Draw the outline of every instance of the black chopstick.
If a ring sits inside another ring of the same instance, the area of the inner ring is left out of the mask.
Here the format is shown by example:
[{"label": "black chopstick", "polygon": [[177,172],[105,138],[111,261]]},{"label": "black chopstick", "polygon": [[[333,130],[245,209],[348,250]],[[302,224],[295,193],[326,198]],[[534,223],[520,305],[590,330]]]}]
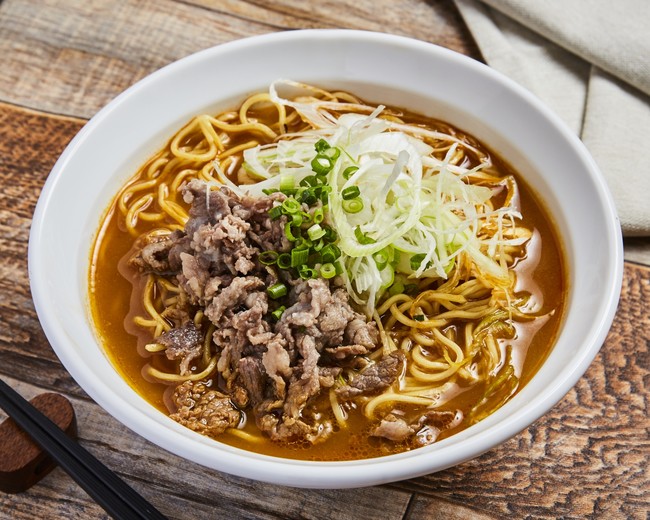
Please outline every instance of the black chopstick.
[{"label": "black chopstick", "polygon": [[91,454],[70,438],[56,425],[2,380],[0,378],[0,405],[12,419],[80,485],[105,511],[118,520],[162,519],[166,518],[146,500]]}]

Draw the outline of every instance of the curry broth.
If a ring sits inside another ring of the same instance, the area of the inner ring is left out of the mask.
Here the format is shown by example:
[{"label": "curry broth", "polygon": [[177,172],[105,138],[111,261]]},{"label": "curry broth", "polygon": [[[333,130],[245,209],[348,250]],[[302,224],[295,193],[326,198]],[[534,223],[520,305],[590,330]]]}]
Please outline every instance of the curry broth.
[{"label": "curry broth", "polygon": [[[134,390],[164,414],[169,413],[169,393],[174,387],[153,381],[144,375],[143,367],[154,359],[159,369],[174,370],[177,364],[146,352],[144,346],[152,340],[151,334],[133,323],[134,317],[145,314],[141,298],[145,278],[126,264],[134,252],[134,237],[127,232],[114,202],[108,212],[94,243],[90,273],[90,308],[97,332],[111,361]],[[517,274],[517,290],[532,292],[531,304],[537,313],[546,313],[555,309],[540,328],[517,322],[515,339],[506,341],[512,348],[512,363],[519,374],[518,390],[530,380],[548,355],[556,338],[563,313],[567,279],[560,245],[550,217],[519,175],[515,174],[519,187],[523,226],[535,231],[528,245],[526,257],[520,259],[515,267]],[[226,432],[217,440],[236,447],[269,455],[306,460],[350,460],[374,457],[404,451],[408,446],[368,436],[371,426],[360,410],[348,409],[348,428],[340,429],[333,420],[335,434],[325,441],[312,446],[290,445],[273,442],[260,434],[251,417],[243,429],[258,439],[253,443]],[[483,382],[470,388],[459,388],[457,396],[439,409],[467,411],[486,389]],[[333,419],[325,391],[315,406]],[[459,427],[441,432],[439,439],[445,438],[469,426],[464,420]],[[505,173],[513,172],[502,160],[490,152],[492,160]],[[413,116],[415,120],[424,121],[433,126],[450,126]],[[131,182],[136,182],[143,174],[145,165]],[[241,134],[238,140],[244,141],[247,137]]]}]

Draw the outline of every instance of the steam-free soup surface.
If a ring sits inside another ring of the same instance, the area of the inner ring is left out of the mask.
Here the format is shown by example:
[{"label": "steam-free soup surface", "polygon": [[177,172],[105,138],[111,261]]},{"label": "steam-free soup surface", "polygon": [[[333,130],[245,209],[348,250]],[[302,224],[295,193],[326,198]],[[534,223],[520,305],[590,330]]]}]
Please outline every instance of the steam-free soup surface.
[{"label": "steam-free soup surface", "polygon": [[[309,460],[349,460],[381,456],[423,446],[413,436],[397,441],[373,434],[382,420],[410,420],[432,410],[456,414],[449,426],[425,428],[427,436],[433,429],[436,441],[463,430],[495,410],[519,391],[533,376],[551,350],[561,322],[566,279],[559,242],[550,217],[520,174],[514,172],[502,159],[472,138],[447,124],[395,109],[385,110],[391,119],[446,133],[480,151],[479,157],[468,151],[459,164],[469,170],[488,157],[491,172],[516,179],[517,206],[521,216],[516,225],[528,233],[525,243],[511,252],[509,270],[516,273],[510,295],[520,299],[518,310],[526,317],[500,316],[504,324],[492,329],[482,351],[469,360],[471,345],[463,342],[486,317],[473,318],[471,312],[447,320],[436,329],[418,329],[419,324],[434,323],[437,314],[444,314],[457,303],[439,307],[435,295],[416,304],[418,296],[443,286],[445,279],[415,280],[413,287],[396,286],[401,276],[395,267],[394,289],[411,292],[407,299],[399,300],[398,291],[386,289],[374,308],[382,311],[380,324],[395,349],[402,352],[404,364],[391,387],[358,398],[342,399],[333,390],[354,380],[357,375],[387,356],[389,348],[378,338],[376,350],[345,359],[334,386],[325,388],[308,402],[310,422],[315,416],[332,427],[333,433],[313,444],[302,439],[272,440],[258,428],[253,410],[242,408],[240,424],[215,436],[220,442],[268,455]],[[151,187],[134,191],[119,208],[127,188],[116,198],[100,228],[92,254],[90,305],[96,329],[112,362],[132,388],[165,415],[178,411],[173,395],[181,379],[162,381],[155,374],[179,374],[180,359],[172,360],[151,345],[157,345],[154,327],[142,326],[143,317],[150,318],[144,298],[151,275],[136,267],[132,259],[142,251],[144,237],[157,229],[182,234],[182,224],[161,210],[159,173],[176,158],[174,151],[210,155],[205,130],[198,124],[146,163],[128,184],[133,187],[152,180]],[[281,139],[262,134],[258,128],[229,132],[214,126],[224,145],[224,151],[216,149],[212,158],[199,160],[178,160],[166,170],[167,196],[174,196],[173,203],[187,213],[190,206],[180,195],[168,193],[171,186],[177,191],[193,178],[201,178],[201,171],[209,172],[212,159],[220,160],[227,180],[243,186],[256,180],[249,170],[241,168],[244,158],[241,150]],[[247,120],[258,121],[277,130],[278,111],[266,98],[247,107]],[[412,388],[432,397],[437,387],[440,405],[427,406],[409,399],[378,401],[371,420],[365,407],[380,395],[414,395]],[[434,374],[430,383],[418,383],[413,376],[418,374],[414,350],[434,367],[446,363],[450,376],[439,381]],[[219,356],[220,348],[212,343],[205,355],[193,360],[191,374],[202,371],[209,356]],[[127,215],[130,204],[150,191],[151,197],[133,227],[133,211]],[[446,338],[459,346],[467,359],[455,364],[452,351],[435,345]],[[227,395],[223,377],[216,369],[203,380]],[[297,117],[284,122],[287,132],[303,130],[306,123]],[[219,119],[236,125],[243,122],[235,111]],[[177,285],[178,273],[160,273],[155,275]],[[494,189],[493,204],[504,203],[505,190]],[[477,291],[475,310],[480,308],[479,302],[497,298]],[[199,332],[208,334],[208,320],[199,315]],[[273,333],[277,321],[269,313],[266,328]],[[395,306],[382,310],[382,303],[397,297]],[[335,291],[335,282],[340,276],[323,281]],[[161,218],[143,218],[142,213],[162,214]],[[364,313],[353,300],[350,304],[360,316]],[[280,307],[271,297],[269,312]],[[291,279],[290,267],[279,279]],[[400,321],[402,315],[413,321],[410,326]],[[188,305],[191,313],[197,313],[197,305]],[[235,149],[226,161],[223,153]],[[351,102],[354,98],[343,97],[340,102]],[[443,159],[449,148],[438,153]]]}]

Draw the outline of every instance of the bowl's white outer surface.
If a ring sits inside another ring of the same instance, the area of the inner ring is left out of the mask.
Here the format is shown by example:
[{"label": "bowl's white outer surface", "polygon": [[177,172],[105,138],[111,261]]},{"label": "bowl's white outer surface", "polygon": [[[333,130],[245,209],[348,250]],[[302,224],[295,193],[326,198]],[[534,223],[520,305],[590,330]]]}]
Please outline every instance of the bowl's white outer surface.
[{"label": "bowl's white outer surface", "polygon": [[[336,488],[373,485],[438,471],[477,456],[526,428],[559,401],[583,374],[604,341],[617,307],[622,277],[622,242],[614,205],[598,168],[579,140],[531,94],[486,66],[446,49],[401,37],[356,31],[314,30],[278,33],[236,41],[194,54],[159,70],[128,89],[93,117],[64,151],[46,182],[35,211],[29,246],[29,275],[37,313],[52,347],[76,381],[103,408],[134,431],[167,450],[208,467],[249,478],[299,487]],[[234,107],[246,94],[265,89],[279,77],[352,91],[369,101],[406,107],[425,115],[442,118],[481,139],[510,162],[544,200],[562,236],[569,275],[569,288],[565,322],[556,346],[536,376],[514,399],[477,425],[429,447],[402,454],[362,461],[317,463],[279,459],[236,449],[186,430],[145,402],[118,374],[99,345],[88,311],[88,276],[90,248],[102,216],[120,186],[194,114]]]}]

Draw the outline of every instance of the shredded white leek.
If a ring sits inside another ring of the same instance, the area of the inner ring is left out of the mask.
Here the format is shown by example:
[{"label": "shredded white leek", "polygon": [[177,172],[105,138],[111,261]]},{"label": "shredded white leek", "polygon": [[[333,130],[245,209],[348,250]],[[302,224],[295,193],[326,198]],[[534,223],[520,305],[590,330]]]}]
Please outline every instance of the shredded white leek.
[{"label": "shredded white leek", "polygon": [[[468,255],[479,275],[497,287],[508,287],[512,282],[506,266],[494,257],[499,246],[520,244],[527,239],[503,237],[502,220],[521,218],[516,208],[508,206],[495,210],[488,204],[494,193],[492,188],[470,184],[466,178],[489,165],[489,159],[471,169],[457,163],[459,146],[479,157],[485,157],[477,149],[453,136],[417,126],[380,118],[384,107],[334,102],[313,87],[282,79],[270,86],[270,97],[274,103],[295,109],[314,129],[286,136],[274,143],[244,150],[244,167],[248,174],[261,180],[257,185],[245,187],[254,195],[261,195],[263,189],[278,188],[281,175],[293,175],[296,183],[312,173],[311,162],[315,155],[315,143],[322,138],[342,152],[328,174],[327,181],[331,189],[325,220],[338,232],[344,281],[353,300],[364,306],[368,316],[372,316],[376,303],[398,274],[413,278],[432,277],[446,279],[462,252]],[[346,213],[341,192],[352,185],[359,188],[363,209],[357,213]],[[444,161],[434,156],[434,148],[423,141],[423,137],[447,142]],[[480,229],[489,221],[496,224],[499,230],[486,240],[481,239]],[[372,255],[382,250],[392,260],[379,268]],[[349,165],[359,168],[348,180],[342,174]],[[411,264],[413,255],[424,255],[418,267]],[[280,95],[281,90],[292,92],[285,98]]]}]

